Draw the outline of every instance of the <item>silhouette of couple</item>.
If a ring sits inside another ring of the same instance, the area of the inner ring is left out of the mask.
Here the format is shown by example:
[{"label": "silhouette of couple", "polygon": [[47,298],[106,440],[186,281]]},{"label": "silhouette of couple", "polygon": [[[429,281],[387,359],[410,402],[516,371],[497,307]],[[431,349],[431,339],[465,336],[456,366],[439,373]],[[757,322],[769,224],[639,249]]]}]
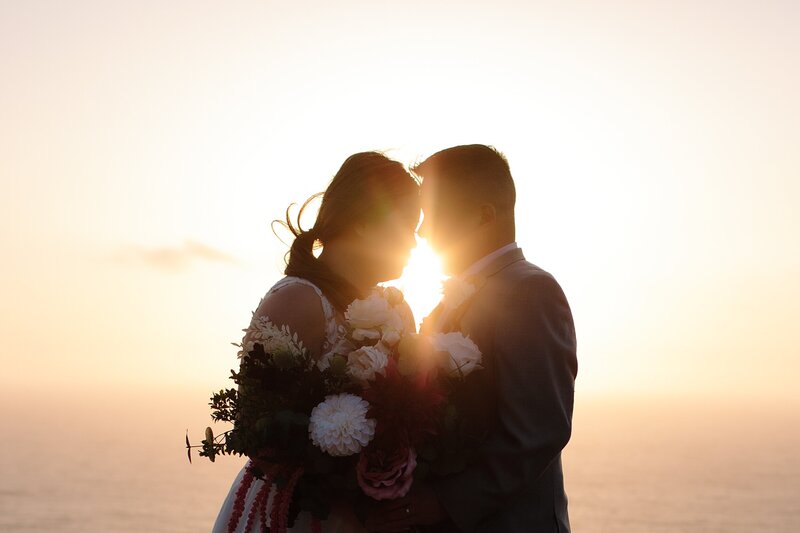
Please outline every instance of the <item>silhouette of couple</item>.
[{"label": "silhouette of couple", "polygon": [[[471,398],[485,415],[486,429],[477,457],[460,474],[416,480],[406,497],[359,506],[353,501],[337,501],[321,531],[337,533],[406,531],[521,532],[570,532],[560,453],[570,439],[575,377],[577,370],[575,330],[570,308],[562,289],[551,274],[527,261],[515,240],[515,187],[506,157],[492,147],[471,144],[441,150],[410,170],[379,152],[358,153],[347,158],[325,191],[315,224],[305,231],[291,221],[287,210],[286,223],[294,235],[284,278],[267,292],[253,318],[263,316],[296,332],[315,357],[323,357],[336,345],[348,303],[367,294],[377,283],[398,278],[415,244],[415,231],[425,238],[440,257],[447,273],[455,280],[441,304],[422,323],[426,332],[462,332],[475,342],[483,354],[484,377]],[[232,486],[214,527],[214,533],[226,531],[242,469]],[[308,531],[310,521],[301,515],[291,530]],[[259,487],[253,486],[244,504],[250,506]],[[317,257],[313,252],[315,245],[323,249]]]}]

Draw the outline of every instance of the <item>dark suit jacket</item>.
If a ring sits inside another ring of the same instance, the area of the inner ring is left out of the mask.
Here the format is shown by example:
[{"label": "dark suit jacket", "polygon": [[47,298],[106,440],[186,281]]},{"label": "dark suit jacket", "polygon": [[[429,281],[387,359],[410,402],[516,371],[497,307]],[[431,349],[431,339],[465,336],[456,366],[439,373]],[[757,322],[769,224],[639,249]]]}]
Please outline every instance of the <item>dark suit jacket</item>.
[{"label": "dark suit jacket", "polygon": [[434,481],[434,487],[453,522],[432,527],[432,531],[457,530],[467,532],[515,533],[520,532],[562,533],[570,531],[560,452],[570,439],[575,377],[577,373],[576,340],[572,314],[562,289],[550,274],[525,260],[521,250],[515,249],[498,258],[478,275],[478,291],[450,323],[445,329],[460,330],[474,341],[483,352],[484,384],[479,392],[489,415],[486,437],[477,461],[457,475]]}]

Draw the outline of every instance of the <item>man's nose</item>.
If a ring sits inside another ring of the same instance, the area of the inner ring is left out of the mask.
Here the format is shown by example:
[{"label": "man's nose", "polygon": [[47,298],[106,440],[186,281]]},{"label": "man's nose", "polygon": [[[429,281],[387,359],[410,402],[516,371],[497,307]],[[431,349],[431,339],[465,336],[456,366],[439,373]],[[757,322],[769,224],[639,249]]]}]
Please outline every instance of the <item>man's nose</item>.
[{"label": "man's nose", "polygon": [[413,234],[411,234],[409,239],[407,243],[407,246],[409,251],[414,249],[417,247],[418,243],[416,236]]}]

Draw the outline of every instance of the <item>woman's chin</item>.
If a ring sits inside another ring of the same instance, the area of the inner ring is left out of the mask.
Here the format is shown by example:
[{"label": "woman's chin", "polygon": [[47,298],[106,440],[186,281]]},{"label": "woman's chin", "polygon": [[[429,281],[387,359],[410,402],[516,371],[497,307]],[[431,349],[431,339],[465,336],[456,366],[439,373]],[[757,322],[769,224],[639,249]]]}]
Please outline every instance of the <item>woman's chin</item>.
[{"label": "woman's chin", "polygon": [[395,280],[401,277],[404,269],[404,265],[399,267],[391,268],[387,268],[379,277],[379,282],[383,282]]}]

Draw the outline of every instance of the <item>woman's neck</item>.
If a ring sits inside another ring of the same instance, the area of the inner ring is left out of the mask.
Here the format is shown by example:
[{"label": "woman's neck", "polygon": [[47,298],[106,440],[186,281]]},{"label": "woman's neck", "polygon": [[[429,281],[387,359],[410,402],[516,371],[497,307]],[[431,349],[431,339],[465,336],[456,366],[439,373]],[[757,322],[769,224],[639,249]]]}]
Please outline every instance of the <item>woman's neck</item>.
[{"label": "woman's neck", "polygon": [[354,261],[351,256],[344,248],[339,246],[334,242],[325,246],[319,258],[331,271],[348,282],[356,288],[362,298],[366,296],[369,292],[377,283],[372,277],[359,268],[359,261]]}]

